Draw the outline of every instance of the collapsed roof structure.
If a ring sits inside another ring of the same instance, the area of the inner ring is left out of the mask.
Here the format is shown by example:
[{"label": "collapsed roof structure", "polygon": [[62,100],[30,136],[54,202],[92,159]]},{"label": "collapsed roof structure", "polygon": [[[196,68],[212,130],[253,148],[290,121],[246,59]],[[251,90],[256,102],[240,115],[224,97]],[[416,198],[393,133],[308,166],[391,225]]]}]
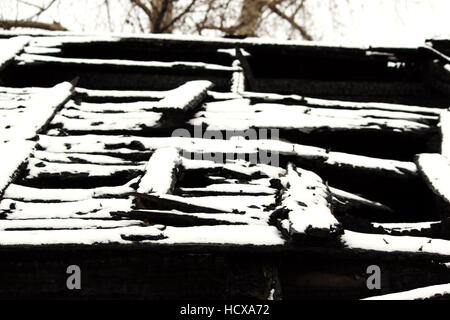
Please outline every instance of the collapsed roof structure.
[{"label": "collapsed roof structure", "polygon": [[[450,96],[450,44],[445,40],[433,40],[418,48],[360,48],[321,46],[309,43],[275,42],[253,39],[212,39],[169,36],[87,36],[58,33],[19,35],[10,32],[0,34],[0,248],[0,297],[87,298],[243,298],[274,299],[325,298],[444,298],[450,290],[450,219],[450,189],[450,117],[447,109]],[[69,291],[66,286],[66,267],[75,264],[83,270],[83,291]],[[367,287],[367,267],[377,265],[382,271],[381,289],[371,290]]]}]

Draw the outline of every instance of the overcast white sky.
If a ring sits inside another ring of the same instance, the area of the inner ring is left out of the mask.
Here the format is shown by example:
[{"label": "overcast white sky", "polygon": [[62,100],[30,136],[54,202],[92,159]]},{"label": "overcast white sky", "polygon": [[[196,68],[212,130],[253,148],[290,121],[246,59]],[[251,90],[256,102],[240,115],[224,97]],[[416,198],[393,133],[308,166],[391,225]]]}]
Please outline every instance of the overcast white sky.
[{"label": "overcast white sky", "polygon": [[[450,1],[445,0],[307,0],[310,17],[307,23],[308,29],[317,39],[328,43],[357,44],[415,45],[423,43],[424,39],[434,37],[450,37]],[[72,31],[103,32],[139,32],[139,26],[123,23],[128,12],[133,18],[139,11],[130,12],[129,0],[110,0],[110,23],[108,23],[106,8],[103,4],[105,0],[60,0],[39,20],[48,21],[59,21],[66,27]],[[0,16],[6,19],[27,18],[37,10],[26,3],[41,5],[49,2],[49,0],[0,0]],[[279,39],[296,38],[298,35],[287,32],[287,23],[280,23],[278,18],[272,15],[264,19],[261,29],[260,35],[264,37],[274,37]],[[230,12],[230,16],[235,16],[240,6],[236,5],[235,12]],[[181,4],[187,0],[178,0]]]}]

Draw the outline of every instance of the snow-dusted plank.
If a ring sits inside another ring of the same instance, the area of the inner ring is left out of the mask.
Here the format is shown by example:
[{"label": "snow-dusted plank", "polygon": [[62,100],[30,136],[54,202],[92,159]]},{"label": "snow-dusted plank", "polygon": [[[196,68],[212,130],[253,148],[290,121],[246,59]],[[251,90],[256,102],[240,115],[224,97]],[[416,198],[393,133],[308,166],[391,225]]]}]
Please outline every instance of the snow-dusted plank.
[{"label": "snow-dusted plank", "polygon": [[138,173],[144,170],[144,165],[116,165],[92,164],[70,163],[57,163],[31,158],[28,163],[28,168],[27,166],[28,174],[25,179],[30,179],[34,178],[65,174],[70,175],[79,175],[89,177],[89,176],[102,177],[106,177],[123,173]]},{"label": "snow-dusted plank", "polygon": [[197,245],[202,244],[207,245],[218,244],[216,245],[249,246],[280,246],[285,243],[279,231],[274,226],[250,225],[212,226],[178,227],[168,227],[164,228],[156,225],[143,227],[139,226],[133,226],[105,229],[58,230],[9,231],[4,231],[0,232],[0,245],[6,245],[10,246],[19,245],[78,244],[90,245],[95,244],[106,244],[110,243],[131,244],[137,241],[150,244],[159,245]]},{"label": "snow-dusted plank", "polygon": [[430,299],[446,295],[450,295],[450,284],[439,284],[441,285],[436,285],[419,288],[414,289],[406,291],[388,294],[370,297],[362,300],[419,300]]},{"label": "snow-dusted plank", "polygon": [[157,100],[162,99],[166,96],[168,91],[147,91],[127,90],[101,90],[89,89],[77,87],[75,92],[85,95],[84,99],[91,100],[139,100]]},{"label": "snow-dusted plank", "polygon": [[9,199],[3,199],[0,203],[0,212],[6,213],[6,219],[18,219],[22,220],[27,219],[66,219],[70,218],[97,219],[106,219],[111,218],[110,211],[127,211],[132,208],[132,199],[91,199],[75,201],[53,203],[39,202],[26,202]]},{"label": "snow-dusted plank", "polygon": [[6,198],[24,201],[38,201],[57,202],[72,201],[85,200],[93,198],[123,197],[134,191],[131,185],[137,183],[137,177],[126,184],[121,186],[109,187],[88,188],[84,189],[44,189],[28,187],[15,184],[11,184],[5,191],[4,198]]},{"label": "snow-dusted plank", "polygon": [[439,116],[443,109],[399,104],[375,102],[358,102],[334,100],[323,99],[299,96],[300,95],[285,95],[268,93],[244,92],[240,94],[245,98],[249,98],[260,99],[269,102],[273,102],[287,100],[294,101],[299,104],[314,108],[330,108],[337,109],[364,110],[368,109],[377,110],[395,111],[421,114],[435,116]]},{"label": "snow-dusted plank", "polygon": [[[273,151],[285,156],[295,156],[321,166],[327,166],[335,168],[352,169],[363,172],[396,177],[408,177],[417,175],[417,166],[412,162],[377,158],[338,152],[329,152],[322,148],[290,143],[278,140],[253,140],[237,139],[227,140],[174,137],[166,137],[160,138],[113,136],[87,135],[78,136],[56,137],[41,135],[38,144],[47,151],[54,152],[92,153],[107,154],[112,152],[135,153],[136,145],[140,145],[139,150],[153,150],[166,147],[174,147],[189,153],[228,154],[254,154],[260,152]],[[275,170],[280,170],[275,167],[271,167]]]},{"label": "snow-dusted plank", "polygon": [[216,184],[212,184],[202,188],[190,188],[184,187],[179,189],[184,195],[188,194],[189,195],[215,195],[219,194],[226,195],[237,195],[241,194],[252,195],[266,195],[275,194],[276,190],[270,187],[253,184],[243,184],[235,183],[237,184],[225,183],[220,183]]},{"label": "snow-dusted plank", "polygon": [[128,212],[120,212],[112,213],[113,216],[124,217],[132,219],[136,219],[144,221],[148,224],[158,224],[174,226],[181,226],[212,225],[233,225],[240,224],[267,225],[266,219],[256,219],[247,215],[227,213],[213,213],[215,214],[207,213],[188,213],[175,210],[133,210]]},{"label": "snow-dusted plank", "polygon": [[[124,109],[121,113],[96,112],[75,110],[71,108],[68,109],[66,104],[66,107],[57,114],[66,117],[64,118],[77,119],[82,119],[95,120],[100,121],[105,119],[108,120],[126,119],[143,120],[151,120],[156,117],[154,112],[143,110],[136,111]],[[160,116],[160,113],[155,113]]]},{"label": "snow-dusted plank", "polygon": [[270,246],[279,246],[284,245],[285,241],[279,231],[274,226],[252,225],[236,225],[232,226],[205,226],[178,228],[176,227],[167,227],[164,231],[164,235],[168,238],[158,241],[159,244],[212,244],[235,245]]},{"label": "snow-dusted plank", "polygon": [[434,226],[438,226],[442,221],[433,221],[431,222],[427,222],[405,223],[370,223],[375,228],[381,228],[389,234],[393,233],[398,234],[416,232],[420,232],[424,230],[430,230]]},{"label": "snow-dusted plank", "polygon": [[247,212],[256,212],[261,213],[264,209],[269,207],[275,203],[275,195],[263,196],[249,196],[245,195],[237,196],[216,196],[194,197],[184,197],[167,194],[150,194],[132,193],[133,196],[137,197],[141,201],[137,204],[139,209],[179,210],[184,212],[199,213],[239,213],[243,214]]},{"label": "snow-dusted plank", "polygon": [[143,61],[119,59],[94,59],[72,58],[67,58],[30,54],[24,53],[17,57],[17,60],[23,63],[29,64],[38,63],[51,63],[64,65],[65,64],[80,66],[110,66],[112,67],[116,66],[123,67],[136,67],[143,70],[147,69],[149,71],[156,69],[175,69],[206,70],[228,72],[236,71],[236,68],[214,64],[199,62],[189,62],[183,61],[171,62],[149,61]]},{"label": "snow-dusted plank", "polygon": [[72,94],[74,86],[70,82],[65,82],[57,85],[52,88],[43,91],[33,95],[30,100],[25,102],[26,107],[24,112],[11,119],[11,127],[6,129],[0,128],[0,135],[4,139],[27,139],[35,137],[38,132],[49,123],[59,107],[65,103],[69,99]]},{"label": "snow-dusted plank", "polygon": [[213,118],[222,117],[228,119],[249,119],[263,117],[265,116],[270,117],[278,113],[288,116],[298,116],[304,114],[314,116],[318,116],[347,119],[362,119],[366,118],[375,119],[382,119],[405,120],[426,123],[436,122],[439,118],[437,115],[425,115],[417,113],[387,110],[365,109],[344,109],[322,108],[314,108],[302,105],[288,105],[272,103],[258,103],[253,105],[249,105],[249,99],[234,100],[215,102],[205,104],[205,112],[198,113],[208,118]]},{"label": "snow-dusted plank", "polygon": [[206,97],[208,89],[214,85],[209,81],[199,80],[197,81],[192,81],[188,82],[181,86],[171,91],[167,92],[166,97],[161,100],[156,104],[155,108],[158,110],[171,110],[186,111],[194,108],[198,106],[203,100]]},{"label": "snow-dusted plank", "polygon": [[[64,109],[59,113],[68,117],[90,117],[101,116],[98,114],[115,114],[115,116],[123,116],[132,117],[127,114],[131,113],[133,117],[139,114],[140,116],[144,112],[154,110],[157,102],[151,101],[126,102],[118,103],[94,103],[82,102],[78,104],[71,100],[66,104]],[[118,112],[121,115],[117,115]]]},{"label": "snow-dusted plank", "polygon": [[333,204],[338,207],[340,206],[347,207],[354,207],[360,209],[362,214],[367,210],[375,211],[390,214],[395,213],[392,209],[385,205],[381,203],[367,199],[358,195],[346,191],[331,187],[329,187],[329,191],[330,191],[333,197]]},{"label": "snow-dusted plank", "polygon": [[344,234],[341,237],[341,242],[349,249],[355,250],[374,251],[385,253],[389,252],[393,252],[413,254],[429,254],[446,257],[450,256],[450,241],[425,237],[403,236],[386,235],[362,233],[345,230]]},{"label": "snow-dusted plank", "polygon": [[152,112],[142,113],[142,117],[138,118],[129,118],[127,117],[123,118],[119,115],[105,115],[104,117],[96,116],[90,119],[72,119],[61,115],[57,115],[52,119],[51,125],[62,128],[67,131],[89,131],[93,130],[98,131],[110,131],[114,130],[133,131],[140,131],[146,128],[154,128],[159,126],[159,121],[161,118],[162,113]]},{"label": "snow-dusted plank", "polygon": [[35,143],[31,141],[13,141],[15,142],[0,143],[0,199],[5,189],[13,180],[17,172],[22,164],[26,162],[30,155],[35,145]]},{"label": "snow-dusted plank", "polygon": [[188,122],[193,125],[206,125],[208,130],[247,130],[251,128],[288,129],[292,129],[304,133],[310,133],[316,131],[334,131],[355,130],[376,131],[406,133],[415,133],[426,132],[430,130],[430,126],[419,122],[399,119],[391,119],[365,118],[361,117],[357,118],[343,118],[310,114],[298,112],[285,113],[281,112],[259,112],[250,114],[228,113],[223,113],[219,114],[200,112],[196,117]]},{"label": "snow-dusted plank", "polygon": [[285,169],[264,164],[252,164],[249,162],[241,160],[231,160],[226,163],[217,163],[211,160],[199,160],[184,158],[183,156],[182,161],[183,170],[199,170],[212,173],[215,172],[226,175],[230,174],[242,178],[251,179],[255,177],[262,176],[273,178],[277,178],[281,175],[285,175]]},{"label": "snow-dusted plank", "polygon": [[0,51],[0,71],[23,50],[25,46],[29,43],[30,39],[29,37],[15,37],[13,38],[0,40],[0,45],[2,49]]},{"label": "snow-dusted plank", "polygon": [[280,226],[287,231],[289,235],[295,238],[308,236],[324,238],[330,238],[340,233],[341,227],[339,223],[331,212],[330,207],[331,194],[320,177],[313,172],[296,168],[290,163],[287,169],[286,184],[286,188],[281,196],[281,204],[275,211],[280,212],[287,213],[287,219],[280,220]]},{"label": "snow-dusted plank", "polygon": [[106,229],[142,225],[141,221],[137,220],[111,220],[89,219],[82,219],[70,218],[68,219],[38,219],[16,220],[0,220],[0,231],[27,230],[60,230],[83,229]]},{"label": "snow-dusted plank", "polygon": [[33,158],[49,162],[64,163],[81,163],[92,164],[115,165],[145,165],[147,162],[140,162],[138,163],[124,160],[120,158],[109,156],[92,154],[72,153],[57,153],[35,150],[32,155]]},{"label": "snow-dusted plank", "polygon": [[419,171],[424,178],[426,182],[431,189],[436,195],[436,196],[442,200],[447,204],[450,205],[450,162],[447,158],[440,154],[420,154],[416,156],[416,161]]},{"label": "snow-dusted plank", "polygon": [[172,193],[173,189],[175,186],[178,170],[181,163],[181,159],[178,150],[174,148],[162,148],[156,150],[151,157],[145,169],[145,172],[140,181],[137,190],[140,193],[150,193],[165,194]]},{"label": "snow-dusted plank", "polygon": [[450,160],[450,111],[448,110],[443,110],[440,117],[440,121],[439,125],[441,133],[441,154],[445,157]]},{"label": "snow-dusted plank", "polygon": [[148,238],[159,238],[162,236],[162,232],[157,227],[151,226],[144,227],[136,226],[127,226],[129,227],[124,227],[105,229],[92,229],[70,230],[43,230],[21,231],[4,231],[0,232],[0,245],[35,245],[58,244],[82,244],[86,245],[114,243],[128,244],[133,242],[123,239],[132,234],[139,234]]}]

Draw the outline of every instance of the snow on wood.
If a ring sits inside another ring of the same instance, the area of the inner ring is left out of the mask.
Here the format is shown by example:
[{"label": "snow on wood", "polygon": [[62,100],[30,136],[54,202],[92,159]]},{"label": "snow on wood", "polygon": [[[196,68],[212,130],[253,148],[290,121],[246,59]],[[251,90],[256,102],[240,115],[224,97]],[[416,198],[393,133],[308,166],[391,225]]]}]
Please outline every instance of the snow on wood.
[{"label": "snow on wood", "polygon": [[[320,166],[334,167],[338,170],[348,168],[358,171],[394,177],[408,177],[417,175],[416,165],[412,162],[383,159],[338,152],[329,152],[322,148],[290,143],[278,140],[256,140],[234,139],[229,140],[205,139],[174,137],[152,138],[144,137],[84,135],[79,136],[57,137],[41,135],[38,145],[47,151],[54,152],[92,153],[105,154],[113,152],[134,153],[136,149],[131,145],[140,145],[142,149],[151,151],[159,148],[172,147],[190,153],[229,154],[253,154],[259,152],[272,151],[277,152],[282,156],[295,156]],[[281,170],[272,166],[275,170]]]},{"label": "snow on wood", "polygon": [[138,118],[123,118],[119,115],[115,115],[113,116],[109,115],[88,119],[72,119],[65,116],[56,115],[50,124],[68,131],[110,131],[114,130],[125,131],[129,130],[132,131],[140,131],[146,128],[154,128],[158,126],[162,114],[154,112],[147,112],[142,114],[142,117]]},{"label": "snow on wood", "polygon": [[30,155],[36,143],[29,141],[22,141],[18,140],[13,142],[1,143],[0,141],[0,169],[0,196],[2,195],[5,189],[13,180],[18,171],[22,164],[26,162]]},{"label": "snow on wood", "polygon": [[141,221],[135,220],[117,220],[83,219],[69,218],[67,219],[39,219],[17,220],[0,220],[0,231],[27,230],[59,230],[82,229],[106,229],[122,227],[142,225]]},{"label": "snow on wood", "polygon": [[161,244],[222,244],[241,245],[264,246],[279,246],[285,243],[279,231],[274,226],[251,225],[219,226],[205,226],[178,228],[176,227],[168,227],[164,230],[164,234],[167,238],[157,242]]},{"label": "snow on wood", "polygon": [[430,229],[435,225],[441,224],[440,223],[440,221],[434,221],[432,222],[427,222],[405,223],[371,223],[374,228],[381,228],[385,231],[389,233],[396,233],[400,234],[405,232],[405,233],[413,231],[417,231],[419,232],[423,230]]},{"label": "snow on wood", "polygon": [[[62,110],[60,114],[69,117],[84,117],[82,118],[100,116],[100,114],[110,116],[126,116],[131,117],[127,114],[131,113],[133,117],[134,116],[139,115],[143,115],[143,112],[150,111],[154,109],[157,102],[153,101],[124,102],[120,103],[94,103],[82,102],[78,104],[71,100],[66,104],[64,109]],[[120,113],[119,115],[116,113]]]},{"label": "snow on wood", "polygon": [[449,110],[445,110],[441,113],[440,120],[440,124],[439,124],[441,132],[441,154],[450,160],[450,112]]},{"label": "snow on wood", "polygon": [[184,195],[209,195],[218,194],[229,195],[233,194],[234,195],[245,194],[249,195],[253,194],[262,195],[266,195],[275,194],[276,190],[272,188],[266,186],[262,186],[253,184],[241,184],[219,183],[209,185],[203,188],[188,188],[184,187],[179,189]]},{"label": "snow on wood", "polygon": [[137,234],[151,238],[160,238],[162,232],[157,227],[147,226],[149,227],[129,226],[128,227],[124,227],[105,229],[93,229],[71,230],[43,230],[21,231],[4,231],[0,232],[0,245],[34,245],[57,244],[80,244],[89,245],[96,244],[119,243],[125,244],[131,242],[123,238],[130,234]]},{"label": "snow on wood", "polygon": [[106,198],[114,196],[117,197],[125,197],[130,193],[135,191],[131,186],[137,182],[137,177],[123,186],[90,188],[80,189],[45,189],[28,187],[15,184],[11,184],[5,191],[4,198],[6,198],[24,201],[40,201],[55,202],[72,201],[85,200],[93,198]]},{"label": "snow on wood", "polygon": [[5,231],[0,232],[0,245],[34,245],[57,244],[82,244],[86,245],[114,243],[131,244],[137,241],[144,243],[159,245],[189,245],[208,244],[266,246],[280,246],[285,243],[279,231],[274,226],[250,225],[238,225],[224,226],[213,226],[175,227],[167,227],[162,230],[157,226],[148,226],[144,227],[136,226],[132,226],[104,229],[60,230]]},{"label": "snow on wood", "polygon": [[235,196],[216,196],[194,197],[184,197],[167,194],[150,194],[132,193],[133,196],[140,200],[137,204],[137,208],[142,209],[175,210],[194,213],[237,213],[244,214],[247,212],[256,212],[261,213],[262,209],[268,208],[275,203],[275,195],[263,196],[249,196],[245,195]]},{"label": "snow on wood", "polygon": [[329,189],[332,195],[337,201],[333,202],[336,206],[350,206],[364,210],[364,208],[379,211],[379,212],[394,213],[392,209],[385,205],[381,203],[375,201],[369,200],[365,198],[352,193],[335,188],[329,186]]},{"label": "snow on wood", "polygon": [[25,46],[29,43],[30,39],[29,37],[13,37],[13,38],[2,40],[0,40],[0,45],[2,49],[0,52],[0,71],[23,50]]},{"label": "snow on wood", "polygon": [[304,133],[308,133],[316,131],[331,131],[354,130],[377,131],[407,133],[415,133],[426,132],[430,130],[430,126],[425,124],[413,121],[398,119],[381,119],[373,117],[361,117],[349,118],[339,117],[339,114],[334,117],[327,115],[318,115],[295,111],[293,112],[283,112],[279,111],[248,113],[218,113],[201,112],[197,114],[195,118],[188,122],[193,125],[207,125],[207,130],[247,130],[251,128],[265,128],[294,129]]},{"label": "snow on wood", "polygon": [[229,72],[236,71],[236,68],[214,64],[198,62],[187,62],[183,61],[171,62],[147,61],[143,61],[119,59],[94,59],[72,58],[66,58],[40,55],[30,54],[20,54],[17,60],[23,63],[28,64],[40,63],[67,64],[78,66],[86,65],[87,66],[108,66],[112,67],[116,66],[121,68],[126,67],[133,67],[140,68],[143,72],[146,68],[148,71],[156,69],[173,69],[208,70],[220,72]]},{"label": "snow on wood", "polygon": [[140,181],[137,190],[140,193],[152,193],[163,194],[172,193],[176,180],[179,166],[181,162],[180,156],[178,150],[174,148],[162,148],[156,150],[151,157],[145,169],[145,172]]},{"label": "snow on wood", "polygon": [[10,127],[4,128],[0,128],[0,134],[3,139],[27,139],[35,137],[37,133],[49,123],[59,107],[63,105],[70,97],[73,91],[73,85],[68,82],[64,82],[57,85],[52,88],[43,91],[33,95],[30,100],[24,102],[25,107],[25,111],[8,120],[11,124]]},{"label": "snow on wood", "polygon": [[308,236],[326,238],[332,237],[340,232],[340,225],[333,215],[330,210],[330,193],[320,177],[313,172],[296,168],[292,164],[288,164],[286,180],[287,186],[281,196],[281,205],[275,210],[280,212],[287,213],[287,219],[281,220],[281,226],[286,228],[289,235],[295,238],[301,236]]},{"label": "snow on wood", "polygon": [[166,110],[170,109],[182,111],[186,111],[194,108],[198,106],[203,100],[207,94],[207,90],[212,87],[213,84],[209,81],[197,80],[199,81],[192,81],[188,82],[181,86],[171,91],[167,92],[166,97],[159,101],[156,105],[156,110]]},{"label": "snow on wood", "polygon": [[32,155],[33,158],[49,162],[64,163],[81,163],[92,164],[115,165],[144,165],[145,167],[146,162],[139,162],[127,161],[120,158],[109,156],[92,154],[74,153],[57,153],[42,151],[35,150]]},{"label": "snow on wood", "polygon": [[349,249],[356,250],[385,252],[393,252],[413,254],[429,254],[448,258],[450,255],[450,241],[425,237],[403,236],[361,233],[345,230],[344,234],[341,237],[341,242]]},{"label": "snow on wood", "polygon": [[439,298],[439,296],[450,295],[450,284],[439,284],[441,285],[436,285],[419,288],[401,292],[394,293],[383,295],[375,296],[363,299],[364,300],[419,300],[435,298]]},{"label": "snow on wood", "polygon": [[75,92],[85,95],[90,99],[96,99],[109,98],[122,99],[127,98],[132,99],[149,100],[162,99],[166,96],[168,91],[153,91],[141,90],[137,91],[133,90],[103,90],[89,89],[77,87]]},{"label": "snow on wood", "polygon": [[[56,219],[80,218],[87,219],[106,219],[111,218],[110,212],[121,210],[126,211],[131,209],[132,203],[131,199],[89,199],[85,200],[53,203],[45,202],[26,202],[9,199],[3,199],[0,203],[0,212],[6,213],[6,219]],[[35,201],[40,201],[36,199]]]},{"label": "snow on wood", "polygon": [[29,179],[46,176],[66,174],[73,175],[92,176],[105,177],[121,173],[138,173],[144,170],[144,165],[115,165],[70,163],[56,163],[31,158],[29,161],[27,168],[29,172],[25,179]]},{"label": "snow on wood", "polygon": [[420,154],[416,156],[416,161],[419,171],[424,178],[426,182],[434,193],[442,200],[447,204],[450,205],[450,186],[448,182],[450,181],[450,160],[440,154]]},{"label": "snow on wood", "polygon": [[301,105],[287,105],[276,103],[260,103],[249,106],[249,99],[242,99],[240,100],[233,100],[209,103],[205,105],[205,112],[200,112],[199,115],[209,118],[215,118],[222,117],[228,119],[252,119],[266,116],[270,117],[276,114],[282,114],[287,116],[283,118],[294,116],[305,115],[328,117],[347,119],[362,119],[366,118],[373,119],[381,119],[406,120],[424,123],[430,123],[438,121],[438,116],[434,115],[425,115],[417,113],[387,110],[365,109],[344,109],[322,108],[317,108]]},{"label": "snow on wood", "polygon": [[364,110],[368,109],[377,110],[395,111],[402,112],[415,113],[433,116],[439,116],[443,109],[436,108],[389,103],[371,102],[361,102],[345,101],[322,99],[299,96],[300,95],[285,95],[268,93],[245,92],[240,94],[245,98],[255,98],[267,101],[267,102],[288,100],[298,102],[298,104],[307,106],[313,108],[328,108],[337,109]]},{"label": "snow on wood", "polygon": [[266,219],[255,219],[247,215],[227,213],[213,213],[215,214],[207,213],[188,213],[175,210],[133,210],[128,212],[116,212],[112,214],[115,217],[124,217],[132,219],[138,219],[144,221],[148,224],[158,224],[174,226],[184,226],[209,225],[222,225],[224,224],[229,225],[244,224],[267,225]]}]

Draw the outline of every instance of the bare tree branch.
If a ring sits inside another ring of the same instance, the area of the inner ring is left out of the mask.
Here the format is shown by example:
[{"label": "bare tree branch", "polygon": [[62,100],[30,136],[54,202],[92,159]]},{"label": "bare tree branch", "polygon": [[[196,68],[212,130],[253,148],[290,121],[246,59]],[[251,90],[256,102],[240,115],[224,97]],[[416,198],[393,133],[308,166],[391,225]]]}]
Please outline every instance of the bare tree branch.
[{"label": "bare tree branch", "polygon": [[16,27],[27,28],[31,28],[48,30],[53,31],[69,31],[59,23],[58,22],[48,23],[26,20],[0,20],[0,28],[8,30],[12,28],[18,28]]},{"label": "bare tree branch", "polygon": [[298,24],[297,23],[293,18],[288,16],[277,8],[276,5],[270,4],[269,3],[269,8],[275,13],[279,16],[287,21],[291,24],[291,26],[298,30],[304,39],[312,41],[311,40],[313,39],[311,35],[306,31],[306,29]]},{"label": "bare tree branch", "polygon": [[161,30],[163,32],[165,31],[174,25],[177,21],[190,12],[192,8],[196,2],[196,0],[192,0],[190,4],[179,14],[174,18],[172,20],[168,25],[162,27]]}]

